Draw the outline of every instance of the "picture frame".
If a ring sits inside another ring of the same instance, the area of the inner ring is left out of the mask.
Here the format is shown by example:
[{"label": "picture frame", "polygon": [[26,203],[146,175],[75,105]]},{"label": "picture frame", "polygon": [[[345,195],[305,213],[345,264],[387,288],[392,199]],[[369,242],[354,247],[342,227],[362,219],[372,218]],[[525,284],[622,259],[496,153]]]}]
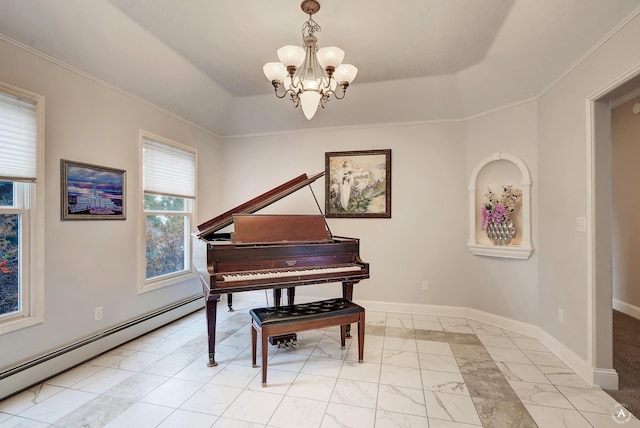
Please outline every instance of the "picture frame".
[{"label": "picture frame", "polygon": [[337,218],[391,218],[391,149],[375,150],[330,152],[325,152],[325,216]]},{"label": "picture frame", "polygon": [[126,171],[124,170],[61,159],[61,220],[126,220]]}]

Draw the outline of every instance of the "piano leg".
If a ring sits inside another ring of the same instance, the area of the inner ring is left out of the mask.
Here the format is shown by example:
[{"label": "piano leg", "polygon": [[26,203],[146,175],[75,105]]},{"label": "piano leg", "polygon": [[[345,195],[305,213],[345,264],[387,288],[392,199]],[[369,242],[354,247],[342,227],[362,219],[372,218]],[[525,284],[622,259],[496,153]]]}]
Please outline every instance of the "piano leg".
[{"label": "piano leg", "polygon": [[227,296],[228,311],[230,312],[234,312],[234,310],[232,307],[232,293],[228,293]]},{"label": "piano leg", "polygon": [[281,305],[281,301],[282,291],[281,289],[273,289],[273,306],[279,306]]},{"label": "piano leg", "polygon": [[[273,294],[274,306],[279,306],[281,305],[282,295],[282,289],[274,289]],[[295,287],[291,287],[287,288],[287,295],[288,305],[292,305],[294,304],[295,296]]]},{"label": "piano leg", "polygon": [[354,282],[343,282],[342,284],[343,298],[344,298],[351,301],[353,298],[353,288]]},{"label": "piano leg", "polygon": [[208,342],[209,360],[207,364],[208,367],[213,367],[219,365],[215,360],[215,345],[216,327],[217,303],[220,295],[214,295],[206,297],[206,316],[207,320]]},{"label": "piano leg", "polygon": [[288,305],[292,305],[294,304],[295,296],[295,287],[289,287],[287,289]]},{"label": "piano leg", "polygon": [[[353,288],[354,282],[343,282],[342,284],[342,288],[343,298],[352,301],[353,297]],[[345,336],[349,338],[351,338],[351,326],[350,324],[346,326],[346,331]]]}]

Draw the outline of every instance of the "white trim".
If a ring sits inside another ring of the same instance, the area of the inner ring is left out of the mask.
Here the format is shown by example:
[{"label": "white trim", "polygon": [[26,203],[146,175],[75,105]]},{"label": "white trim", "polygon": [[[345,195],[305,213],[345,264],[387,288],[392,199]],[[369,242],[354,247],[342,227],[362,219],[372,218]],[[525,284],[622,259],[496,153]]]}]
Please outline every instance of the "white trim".
[{"label": "white trim", "polygon": [[[587,362],[553,336],[538,326],[476,309],[465,307],[432,305],[360,300],[355,297],[354,301],[369,311],[422,315],[442,316],[464,318],[481,322],[516,333],[536,339],[551,352],[562,361],[588,384],[593,387],[601,387],[609,389],[617,389],[617,373],[611,369],[601,369],[593,367]],[[234,302],[239,301],[256,300],[251,298],[252,293],[239,293],[234,295]],[[328,297],[310,296],[300,296],[298,300],[310,301],[326,299]],[[259,294],[253,294],[254,298]]]},{"label": "white trim", "polygon": [[586,312],[587,322],[587,362],[592,365],[594,364],[597,343],[595,323],[595,313],[596,309],[595,294],[596,275],[594,263],[595,257],[595,247],[594,243],[595,229],[595,222],[593,217],[595,210],[595,199],[593,196],[595,185],[595,155],[594,108],[592,99],[587,99],[586,136],[586,184],[587,188],[586,201],[586,209],[587,233],[586,240],[587,244],[586,253],[586,257],[587,273],[586,277],[587,285],[586,296],[587,308]]},{"label": "white trim", "polygon": [[411,126],[437,123],[458,122],[463,122],[488,115],[534,101],[536,102],[551,89],[573,71],[603,45],[620,31],[640,14],[640,7],[637,7],[593,46],[579,58],[559,76],[535,95],[530,97],[464,117],[457,118],[439,119],[410,122],[401,122],[382,124],[374,124],[293,130],[230,135],[226,136],[219,135],[211,130],[188,120],[154,104],[142,98],[115,86],[91,74],[81,70],[54,57],[16,40],[0,32],[0,39],[39,57],[133,99],[222,140],[228,139],[283,135],[323,131],[332,132],[337,130],[364,129],[383,127]]},{"label": "white trim", "polygon": [[[473,255],[523,259],[528,259],[531,255],[534,249],[531,240],[532,229],[531,226],[531,176],[527,166],[522,160],[513,154],[502,152],[496,152],[487,156],[477,163],[471,173],[468,188],[468,202],[469,212],[468,239],[467,246]],[[499,160],[506,160],[515,164],[519,169],[521,176],[520,184],[522,187],[522,206],[521,210],[522,218],[522,238],[519,245],[496,246],[478,244],[476,237],[476,219],[477,203],[476,198],[477,178],[482,169],[489,164]]]},{"label": "white trim", "polygon": [[356,125],[298,129],[278,131],[259,132],[255,133],[229,135],[220,137],[223,140],[246,138],[275,136],[310,133],[343,131],[346,130],[371,129],[393,127],[416,126],[445,123],[467,122],[470,120],[487,116],[501,111],[505,111],[524,104],[537,101],[537,97],[530,97],[475,114],[469,116],[456,118],[423,120],[419,121],[402,122],[377,123]]},{"label": "white trim", "polygon": [[613,308],[623,313],[632,317],[640,320],[640,307],[631,304],[617,299],[613,299]]},{"label": "white trim", "polygon": [[[587,274],[586,278],[587,322],[587,364],[594,367],[598,343],[597,330],[596,325],[597,321],[596,317],[598,302],[596,298],[598,284],[597,280],[596,237],[595,199],[596,177],[595,171],[597,134],[596,135],[597,119],[595,109],[597,102],[605,99],[613,91],[640,74],[640,65],[636,65],[628,71],[599,89],[585,99],[585,113],[586,117],[585,126],[586,136],[585,140],[586,148],[586,198],[587,202],[586,207],[587,230],[586,249]],[[594,379],[596,369],[599,376],[613,369],[594,368]],[[635,17],[640,11],[640,6],[631,16]],[[624,25],[629,21],[625,20]]]},{"label": "white trim", "polygon": [[29,200],[24,202],[28,206],[29,220],[23,233],[28,240],[26,247],[27,251],[28,267],[24,274],[24,280],[28,289],[28,302],[22,302],[28,307],[26,316],[18,319],[12,319],[0,324],[0,334],[6,333],[36,325],[44,322],[45,308],[44,244],[45,224],[45,190],[46,186],[45,175],[45,98],[41,95],[4,83],[0,81],[0,90],[5,91],[14,95],[31,100],[36,104],[36,126],[37,150],[36,183],[29,183]]},{"label": "white trim", "polygon": [[337,130],[364,129],[383,127],[411,126],[437,123],[462,122],[492,114],[534,101],[535,102],[568,75],[610,39],[620,31],[640,13],[640,7],[638,7],[622,21],[613,28],[590,49],[586,52],[558,77],[540,91],[536,95],[464,117],[407,122],[399,122],[383,124],[372,124],[348,126],[292,130],[229,135],[225,136],[219,135],[211,130],[199,125],[120,88],[91,74],[66,63],[61,60],[14,39],[0,32],[0,39],[39,57],[133,99],[198,129],[222,140],[239,138],[273,136],[323,131],[333,132]]},{"label": "white trim", "polygon": [[628,15],[587,51],[566,70],[535,96],[536,99],[538,99],[555,86],[568,75],[572,72],[596,51],[634,19],[640,12],[640,7],[637,7],[633,12]]},{"label": "white trim", "polygon": [[139,157],[138,161],[139,167],[139,194],[140,194],[138,211],[140,214],[138,240],[138,265],[139,275],[138,295],[193,279],[196,275],[193,265],[193,245],[190,233],[194,229],[197,216],[197,206],[196,199],[184,198],[187,205],[184,212],[169,214],[184,216],[189,223],[189,230],[185,231],[185,252],[186,266],[185,270],[150,279],[146,279],[146,215],[162,215],[162,212],[144,211],[144,185],[143,151],[145,138],[194,153],[195,159],[195,194],[197,199],[198,189],[198,150],[191,146],[177,142],[168,138],[140,129],[138,148]]},{"label": "white trim", "polygon": [[170,111],[156,105],[145,99],[124,90],[106,81],[101,79],[96,76],[77,68],[63,61],[16,40],[0,32],[0,39],[6,42],[24,50],[32,54],[92,81],[141,103],[158,111],[174,118],[190,126],[197,128],[203,132],[218,138],[222,138],[211,130],[186,119]]},{"label": "white trim", "polygon": [[618,390],[619,386],[619,377],[617,373],[614,369],[605,369],[593,368],[591,374],[593,380],[592,385],[598,386],[603,389],[614,390]]},{"label": "white trim", "polygon": [[569,367],[589,385],[611,389],[618,389],[618,378],[615,370],[595,368],[550,334],[538,326],[519,321],[471,308],[449,307],[439,307],[424,305],[407,305],[387,304],[378,302],[356,301],[369,310],[392,312],[412,313],[423,315],[430,315],[462,317],[486,323],[494,326],[537,339],[545,347]]},{"label": "white trim", "polygon": [[[190,298],[124,323],[80,342],[50,353],[33,361],[24,363],[17,367],[11,368],[0,373],[0,401],[6,397],[38,383],[56,374],[69,369],[133,339],[174,321],[193,312],[201,309],[204,305],[204,299],[195,296]],[[206,348],[202,348],[203,356],[206,352]]]},{"label": "white trim", "polygon": [[639,87],[629,92],[618,98],[617,98],[611,102],[611,108],[613,109],[639,96],[640,96],[640,87]]},{"label": "white trim", "polygon": [[523,259],[529,259],[533,251],[532,246],[514,246],[510,245],[500,246],[488,245],[482,244],[468,243],[467,246],[473,255],[508,258]]}]

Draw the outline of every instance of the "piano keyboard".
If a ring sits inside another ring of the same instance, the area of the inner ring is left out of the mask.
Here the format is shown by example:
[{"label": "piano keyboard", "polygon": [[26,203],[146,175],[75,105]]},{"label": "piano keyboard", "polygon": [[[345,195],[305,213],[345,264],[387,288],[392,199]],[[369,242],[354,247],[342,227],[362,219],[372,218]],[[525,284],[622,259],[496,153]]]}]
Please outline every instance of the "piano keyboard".
[{"label": "piano keyboard", "polygon": [[221,276],[223,280],[227,282],[240,281],[248,281],[275,278],[293,277],[298,276],[317,275],[346,272],[358,271],[362,270],[362,267],[357,265],[353,265],[349,266],[339,266],[319,268],[301,269],[292,269],[272,271],[262,271],[246,272],[230,274],[222,274]]}]

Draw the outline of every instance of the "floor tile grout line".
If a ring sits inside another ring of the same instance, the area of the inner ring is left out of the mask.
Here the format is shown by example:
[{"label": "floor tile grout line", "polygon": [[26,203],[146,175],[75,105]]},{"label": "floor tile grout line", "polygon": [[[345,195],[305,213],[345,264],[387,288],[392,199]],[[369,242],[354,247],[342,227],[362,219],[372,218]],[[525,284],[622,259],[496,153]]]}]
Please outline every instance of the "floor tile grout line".
[{"label": "floor tile grout line", "polygon": [[[572,408],[571,410],[576,412],[582,416],[591,426],[591,422],[587,420],[586,416],[584,416],[584,413],[590,413],[588,412],[583,412],[577,409],[573,403],[569,400],[569,396],[567,396],[564,392],[560,391],[559,386],[552,381],[547,374],[543,373],[545,379],[549,381],[551,386],[555,389],[554,390],[559,392],[563,398],[565,398],[570,404]],[[527,360],[531,364],[527,364],[539,369],[542,366],[535,363],[531,358],[530,354],[524,353],[524,349],[520,347],[522,345],[516,344],[517,348],[520,352],[523,352]],[[380,383],[378,380],[378,389],[376,394],[375,409],[376,414],[378,410],[379,389]],[[72,387],[73,385],[66,387],[60,387],[56,386],[57,387],[63,390],[72,390],[81,391],[83,390],[78,390]],[[342,361],[343,368],[347,361],[348,349]],[[528,410],[522,400],[518,394],[516,394],[520,402],[525,406],[525,410],[529,411]],[[383,365],[381,362],[378,374],[380,378]],[[383,345],[383,351],[384,349],[384,344],[387,337],[385,333],[382,341]],[[493,356],[489,354],[489,356],[494,363],[498,362]],[[144,369],[139,371],[130,371],[135,374],[138,373],[144,373]],[[111,366],[99,366],[103,370],[107,368],[114,368]],[[477,337],[478,336],[477,331],[472,329],[474,333],[465,333],[468,334],[473,334]],[[312,354],[312,353],[307,355],[305,361],[308,362]],[[563,385],[569,388],[581,388],[577,386]],[[509,384],[509,379],[507,379],[504,373],[501,369],[501,373]],[[283,397],[286,396],[292,385],[289,386]],[[547,407],[555,407],[550,405],[540,404],[540,406]],[[159,335],[154,337],[164,338],[167,335]],[[326,404],[325,408],[330,405],[330,397]],[[486,350],[486,347],[484,343],[480,342],[481,346]],[[302,371],[298,370],[296,374],[296,379]],[[421,378],[421,384],[424,392],[424,382]],[[422,370],[422,366],[419,360],[418,365],[420,370]],[[175,351],[175,350],[170,353],[165,354],[161,354],[165,356],[169,355]],[[134,352],[145,352],[142,350],[135,350]],[[97,397],[102,396],[107,394],[97,394]],[[415,333],[415,322],[412,329]],[[602,414],[605,412],[597,412],[597,411],[593,413]],[[590,388],[586,387],[581,389],[590,390]],[[144,402],[141,400],[136,400],[136,402]],[[174,409],[174,413],[179,407],[179,406]],[[168,378],[174,378],[175,374]],[[335,389],[335,383],[332,392],[332,394]],[[172,408],[174,407],[168,406],[164,406],[168,408]],[[178,333],[175,330],[172,334]],[[548,350],[551,355],[555,355]],[[244,389],[249,389],[246,385]],[[115,368],[118,370],[125,370],[121,369]],[[527,382],[526,380],[522,380],[523,382]],[[218,420],[221,416],[217,416]],[[50,384],[51,386],[55,386],[55,385]],[[317,343],[314,348],[317,347]],[[236,358],[241,355],[239,354]],[[532,383],[537,383],[535,382],[529,382]],[[548,367],[553,367],[552,365]],[[166,375],[162,377],[167,377]],[[163,384],[167,381],[165,380]],[[86,390],[82,392],[87,392]],[[82,381],[78,381],[77,383]],[[428,412],[427,417],[428,419]],[[417,348],[416,351],[417,353]],[[425,405],[426,407],[426,402]]]},{"label": "floor tile grout line", "polygon": [[[535,420],[517,394],[508,381],[506,377],[499,368],[497,364],[484,345],[480,340],[475,332],[473,333],[460,333],[463,334],[469,334],[475,337],[475,338],[479,344],[476,346],[480,346],[486,353],[491,360],[490,360],[496,367],[498,371],[501,375],[500,380],[503,380],[510,389],[513,394],[518,400],[517,402],[526,413],[536,426]],[[477,402],[473,400],[473,396],[471,396],[474,406],[482,424],[484,427],[484,422],[479,408],[478,407]],[[460,369],[462,368],[456,355],[456,350],[452,348],[456,362],[459,368]],[[463,378],[465,384],[468,384],[468,380],[464,373],[460,370]],[[509,400],[503,400],[507,401],[513,402]],[[476,398],[482,398],[481,396]],[[500,399],[495,401],[501,401]]]}]

